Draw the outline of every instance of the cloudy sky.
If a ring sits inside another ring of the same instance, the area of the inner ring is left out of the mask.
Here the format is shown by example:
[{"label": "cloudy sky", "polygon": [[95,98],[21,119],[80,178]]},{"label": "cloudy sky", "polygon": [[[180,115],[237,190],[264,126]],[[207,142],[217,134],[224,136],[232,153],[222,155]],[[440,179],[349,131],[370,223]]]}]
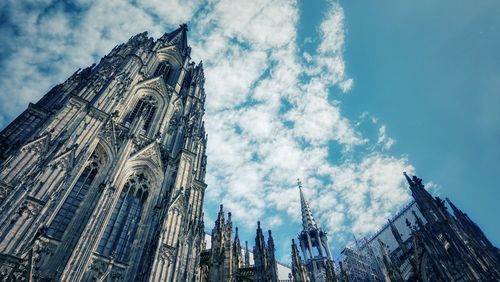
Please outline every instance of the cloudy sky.
[{"label": "cloudy sky", "polygon": [[52,86],[62,81],[77,69],[97,61],[117,44],[144,30],[156,38],[185,22],[189,24],[189,41],[194,61],[203,60],[206,74],[207,109],[206,120],[209,137],[206,212],[207,229],[211,229],[219,203],[223,203],[242,232],[241,236],[252,242],[257,220],[261,220],[264,228],[273,229],[280,259],[287,261],[290,241],[300,230],[300,208],[296,179],[300,177],[318,222],[328,232],[335,255],[354,236],[361,237],[372,233],[411,198],[401,175],[403,170],[419,174],[436,195],[448,196],[474,218],[496,245],[500,244],[500,229],[498,225],[498,182],[495,178],[500,175],[500,126],[500,39],[500,2],[492,0],[474,1],[443,0],[403,1],[297,1],[275,0],[236,1],[116,0],[100,1],[4,0],[0,5],[0,128],[4,127],[32,101],[36,101]]}]

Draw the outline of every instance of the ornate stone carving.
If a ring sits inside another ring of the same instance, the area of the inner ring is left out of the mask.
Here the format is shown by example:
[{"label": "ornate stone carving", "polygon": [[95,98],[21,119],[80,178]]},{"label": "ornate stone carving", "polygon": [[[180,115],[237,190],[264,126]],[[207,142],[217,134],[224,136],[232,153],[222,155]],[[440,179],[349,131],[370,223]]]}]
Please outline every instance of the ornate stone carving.
[{"label": "ornate stone carving", "polygon": [[19,208],[18,210],[18,214],[27,219],[35,216],[38,215],[42,207],[40,203],[36,203],[30,200],[26,200]]},{"label": "ornate stone carving", "polygon": [[118,100],[122,98],[129,87],[132,81],[132,80],[129,73],[125,73],[123,72],[114,77],[117,80],[119,80],[116,90],[116,95],[113,96],[113,99]]},{"label": "ornate stone carving", "polygon": [[99,136],[118,151],[126,137],[128,131],[117,124],[112,120],[110,120],[104,124],[100,131]]},{"label": "ornate stone carving", "polygon": [[176,249],[173,247],[166,244],[162,244],[160,247],[159,254],[160,259],[164,261],[172,262],[175,252]]},{"label": "ornate stone carving", "polygon": [[48,134],[39,137],[25,145],[25,147],[21,150],[24,151],[33,152],[37,154],[40,154],[41,152],[45,152],[46,149],[50,138]]},{"label": "ornate stone carving", "polygon": [[55,158],[51,165],[54,168],[60,167],[63,170],[69,171],[73,166],[75,156],[74,154],[74,150],[75,150],[77,146],[76,144],[66,149],[62,154]]},{"label": "ornate stone carving", "polygon": [[170,134],[172,134],[177,128],[180,124],[179,111],[175,111],[172,116],[169,122],[169,127],[168,125],[167,132]]},{"label": "ornate stone carving", "polygon": [[165,94],[164,93],[165,88],[162,85],[161,80],[157,79],[156,79],[147,83],[147,87],[152,89],[156,91],[161,94]]},{"label": "ornate stone carving", "polygon": [[167,166],[170,159],[170,153],[168,149],[165,146],[161,145],[159,146],[160,150],[161,158],[162,163],[166,169]]},{"label": "ornate stone carving", "polygon": [[56,247],[55,245],[50,243],[46,238],[38,237],[46,231],[42,228],[44,230],[39,230],[38,234],[36,235],[37,239],[34,240],[32,247],[32,253],[31,262],[33,271],[32,276],[34,279],[38,278],[38,271],[40,267],[40,263],[44,257],[48,257],[52,256]]},{"label": "ornate stone carving", "polygon": [[134,148],[132,151],[131,155],[133,155],[145,148],[148,145],[153,141],[148,138],[146,138],[139,136],[134,136],[133,139]]},{"label": "ornate stone carving", "polygon": [[94,273],[94,278],[96,279],[102,276],[106,271],[108,267],[108,263],[107,263],[101,259],[95,258],[92,263],[91,265],[91,269]]},{"label": "ornate stone carving", "polygon": [[6,198],[11,192],[13,190],[11,186],[6,183],[2,181],[0,181],[0,201]]}]

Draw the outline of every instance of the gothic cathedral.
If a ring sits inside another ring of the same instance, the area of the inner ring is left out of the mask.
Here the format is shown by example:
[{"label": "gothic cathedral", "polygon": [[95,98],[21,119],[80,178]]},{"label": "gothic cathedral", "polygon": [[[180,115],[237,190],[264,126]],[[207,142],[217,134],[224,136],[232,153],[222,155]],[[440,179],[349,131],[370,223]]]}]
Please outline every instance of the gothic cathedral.
[{"label": "gothic cathedral", "polygon": [[204,197],[207,137],[205,133],[203,119],[205,98],[203,65],[191,63],[187,37],[187,25],[182,25],[177,30],[166,34],[156,41],[145,33],[134,36],[126,43],[117,46],[97,64],[74,73],[69,79],[53,88],[35,104],[30,104],[26,110],[0,133],[0,281],[191,281],[196,277],[204,232],[202,205]]}]

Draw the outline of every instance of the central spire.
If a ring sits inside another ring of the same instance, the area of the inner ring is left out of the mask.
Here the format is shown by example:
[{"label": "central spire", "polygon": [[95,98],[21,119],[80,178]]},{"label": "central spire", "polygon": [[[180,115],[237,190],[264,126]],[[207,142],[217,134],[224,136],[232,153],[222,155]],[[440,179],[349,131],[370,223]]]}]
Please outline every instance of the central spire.
[{"label": "central spire", "polygon": [[300,179],[297,179],[297,185],[299,189],[300,193],[301,208],[302,218],[302,223],[304,230],[313,230],[318,229],[317,223],[316,222],[312,214],[312,212],[309,206],[309,204],[305,199],[302,188],[302,185]]}]

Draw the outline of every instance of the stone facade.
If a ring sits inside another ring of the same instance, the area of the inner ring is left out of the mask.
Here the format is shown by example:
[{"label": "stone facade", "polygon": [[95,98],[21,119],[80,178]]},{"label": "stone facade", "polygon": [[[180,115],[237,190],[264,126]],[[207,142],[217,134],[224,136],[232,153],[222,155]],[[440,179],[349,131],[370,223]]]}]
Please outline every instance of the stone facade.
[{"label": "stone facade", "polygon": [[192,281],[197,276],[199,258],[204,232],[202,209],[205,189],[206,151],[207,140],[203,122],[205,97],[203,67],[190,61],[190,48],[187,43],[187,25],[182,25],[178,29],[155,40],[144,33],[134,36],[126,43],[117,46],[97,64],[74,73],[69,79],[53,88],[35,104],[30,104],[26,110],[0,133],[0,281]]},{"label": "stone facade", "polygon": [[[390,229],[399,247],[392,253],[387,252],[386,246],[380,239],[378,242],[382,250],[385,271],[392,281],[402,279],[413,281],[493,281],[500,280],[500,252],[486,237],[476,224],[465,214],[457,208],[448,200],[449,205],[453,211],[453,215],[449,213],[444,201],[437,197],[432,197],[422,184],[422,180],[415,176],[411,178],[405,173],[412,195],[425,222],[416,212],[412,212],[413,218],[406,218],[406,225],[411,231],[411,240],[404,241],[400,233],[393,223],[389,222]],[[406,278],[401,273],[401,267],[405,262],[411,270]]]},{"label": "stone facade", "polygon": [[[386,281],[495,281],[500,280],[500,251],[489,241],[481,230],[470,218],[447,199],[448,205],[438,197],[434,197],[425,189],[421,179],[415,176],[411,177],[405,174],[414,200],[395,217],[380,231],[375,235],[361,243],[356,255],[364,259],[364,264],[378,265],[383,274],[368,280],[364,279],[358,280],[351,273],[361,273],[365,270],[345,259],[343,264],[350,270],[346,274],[349,281],[378,281],[382,279]],[[448,212],[449,207],[453,213]]]}]

